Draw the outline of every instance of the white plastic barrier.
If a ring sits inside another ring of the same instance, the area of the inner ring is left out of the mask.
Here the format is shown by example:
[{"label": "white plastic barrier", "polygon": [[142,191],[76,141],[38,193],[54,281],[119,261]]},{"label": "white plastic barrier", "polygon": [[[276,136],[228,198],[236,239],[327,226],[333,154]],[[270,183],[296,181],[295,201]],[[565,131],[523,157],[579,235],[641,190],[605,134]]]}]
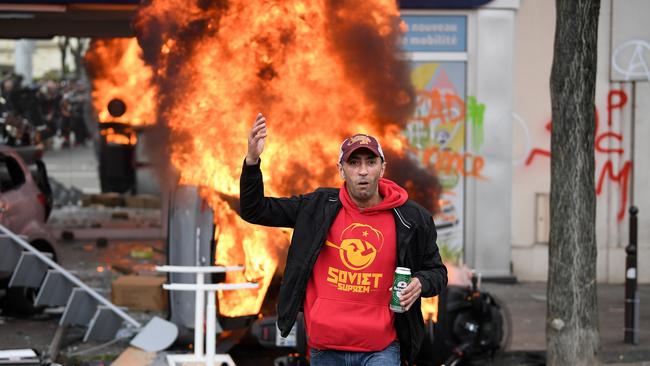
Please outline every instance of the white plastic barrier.
[{"label": "white plastic barrier", "polygon": [[[194,338],[194,354],[167,355],[168,366],[174,366],[178,363],[191,362],[200,362],[210,366],[214,366],[215,362],[219,365],[225,363],[229,365],[236,365],[228,354],[215,354],[216,336],[216,291],[227,291],[232,290],[258,288],[258,283],[235,283],[205,284],[204,276],[208,273],[220,273],[243,270],[244,266],[157,266],[156,270],[160,272],[179,273],[196,273],[196,284],[180,283],[164,284],[162,288],[172,291],[195,291],[195,315]],[[206,325],[205,341],[206,345],[205,354],[203,341],[204,335],[203,328],[204,320]],[[206,299],[205,292],[207,292],[207,319],[206,316]]]}]

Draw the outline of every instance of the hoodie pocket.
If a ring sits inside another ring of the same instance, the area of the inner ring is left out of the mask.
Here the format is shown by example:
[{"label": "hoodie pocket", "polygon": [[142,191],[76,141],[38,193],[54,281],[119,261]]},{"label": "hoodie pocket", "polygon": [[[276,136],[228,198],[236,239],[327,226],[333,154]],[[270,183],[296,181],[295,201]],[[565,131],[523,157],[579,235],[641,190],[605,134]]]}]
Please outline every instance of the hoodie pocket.
[{"label": "hoodie pocket", "polygon": [[325,298],[318,298],[315,302],[311,312],[309,328],[309,343],[311,347],[319,349],[337,349],[355,351],[374,351],[383,349],[396,338],[393,322],[393,316],[387,304],[383,305],[329,299]]}]

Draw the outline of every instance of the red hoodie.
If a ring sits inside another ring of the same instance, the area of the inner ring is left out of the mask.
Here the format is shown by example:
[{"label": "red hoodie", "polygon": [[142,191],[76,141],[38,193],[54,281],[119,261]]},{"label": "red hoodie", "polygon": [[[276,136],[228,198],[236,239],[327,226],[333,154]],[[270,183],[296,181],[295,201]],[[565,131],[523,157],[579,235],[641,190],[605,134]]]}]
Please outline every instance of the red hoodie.
[{"label": "red hoodie", "polygon": [[343,208],[338,214],[328,233],[325,245],[321,249],[307,287],[304,308],[309,346],[318,349],[330,349],[365,352],[382,350],[397,338],[393,324],[394,315],[389,308],[391,294],[388,290],[392,284],[394,270],[396,266],[396,241],[395,222],[391,209],[402,205],[408,198],[407,192],[392,181],[381,178],[379,182],[379,192],[383,199],[378,205],[364,209],[358,208],[350,198],[345,184],[339,195]]}]

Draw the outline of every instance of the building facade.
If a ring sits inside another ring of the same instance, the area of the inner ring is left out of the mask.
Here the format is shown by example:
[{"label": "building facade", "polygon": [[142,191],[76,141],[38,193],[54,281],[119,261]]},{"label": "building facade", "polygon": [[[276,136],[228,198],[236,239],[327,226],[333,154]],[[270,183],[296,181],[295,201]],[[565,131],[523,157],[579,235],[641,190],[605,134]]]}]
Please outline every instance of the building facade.
[{"label": "building facade", "polygon": [[[601,5],[598,35],[598,61],[595,106],[598,118],[595,146],[597,203],[596,232],[598,247],[597,273],[599,282],[622,283],[625,278],[625,249],[629,241],[629,207],[633,205],[639,208],[638,241],[638,281],[650,283],[650,270],[644,264],[650,257],[650,196],[645,188],[650,178],[647,167],[650,163],[650,152],[643,139],[650,136],[650,29],[644,25],[643,17],[650,12],[650,3],[642,0],[602,0]],[[512,128],[513,143],[512,210],[512,252],[513,273],[521,280],[544,281],[547,276],[549,215],[550,159],[547,154],[550,148],[550,132],[547,127],[551,117],[549,82],[553,53],[555,10],[553,1],[523,0],[518,11],[515,62],[515,97]]]},{"label": "building facade", "polygon": [[[34,79],[39,79],[46,73],[54,71],[61,72],[61,52],[57,42],[57,38],[41,40],[18,40],[6,39],[0,40],[0,73],[5,74],[11,72],[15,72],[19,73],[25,77],[25,81],[29,83]],[[69,50],[66,59],[66,63],[68,70],[73,70],[75,66],[73,56]]]},{"label": "building facade", "polygon": [[[418,109],[404,132],[421,161],[437,173],[443,187],[441,211],[437,216],[443,251],[488,277],[511,278],[526,281],[546,281],[548,264],[550,165],[550,133],[551,107],[549,82],[552,62],[555,24],[555,2],[550,0],[495,0],[476,7],[457,9],[401,9],[406,26],[405,51],[412,64],[412,79],[418,92]],[[647,172],[649,153],[643,139],[650,134],[650,30],[644,26],[642,15],[650,13],[650,3],[642,0],[602,0],[599,20],[598,61],[595,108],[598,116],[595,157],[596,161],[598,276],[600,282],[622,283],[625,277],[625,248],[628,244],[629,206],[639,207],[639,282],[650,282],[650,271],[642,263],[650,257],[650,198],[644,187],[650,178]]]}]

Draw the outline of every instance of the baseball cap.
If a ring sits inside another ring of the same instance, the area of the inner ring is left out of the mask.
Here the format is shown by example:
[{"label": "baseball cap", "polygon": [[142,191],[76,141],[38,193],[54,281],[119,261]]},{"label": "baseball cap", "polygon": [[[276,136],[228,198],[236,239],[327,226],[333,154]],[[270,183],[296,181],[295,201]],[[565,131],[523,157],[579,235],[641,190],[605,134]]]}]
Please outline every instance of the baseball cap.
[{"label": "baseball cap", "polygon": [[340,150],[339,158],[339,162],[347,161],[347,160],[354,151],[360,148],[365,148],[373,152],[377,156],[379,156],[384,162],[385,159],[383,151],[377,139],[369,135],[361,134],[356,134],[352,136],[345,139],[341,145]]}]

